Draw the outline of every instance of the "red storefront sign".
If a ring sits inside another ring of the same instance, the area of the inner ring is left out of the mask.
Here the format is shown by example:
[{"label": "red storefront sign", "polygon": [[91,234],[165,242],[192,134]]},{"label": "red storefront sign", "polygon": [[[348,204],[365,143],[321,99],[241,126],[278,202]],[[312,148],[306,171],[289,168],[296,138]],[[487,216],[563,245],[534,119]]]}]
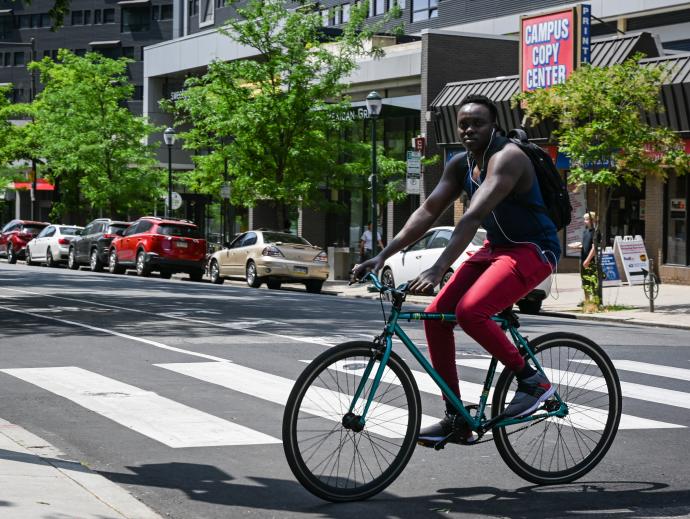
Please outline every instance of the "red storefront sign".
[{"label": "red storefront sign", "polygon": [[[36,191],[54,191],[55,187],[45,179],[37,179],[36,186]],[[9,185],[9,189],[19,190],[23,189],[30,190],[32,186],[32,182],[14,182]]]},{"label": "red storefront sign", "polygon": [[[589,50],[589,6],[578,6],[576,7],[534,16],[525,16],[521,17],[520,36],[520,56],[521,90],[528,91],[563,83],[578,66],[584,49],[586,60]],[[585,32],[580,31],[582,23],[587,27]],[[583,18],[583,7],[586,14]]]},{"label": "red storefront sign", "polygon": [[[651,149],[651,146],[647,145],[645,145],[645,149],[649,157],[658,160],[661,156],[661,154]],[[683,143],[685,152],[686,154],[690,154],[690,139],[685,138],[687,139],[683,139]]]}]

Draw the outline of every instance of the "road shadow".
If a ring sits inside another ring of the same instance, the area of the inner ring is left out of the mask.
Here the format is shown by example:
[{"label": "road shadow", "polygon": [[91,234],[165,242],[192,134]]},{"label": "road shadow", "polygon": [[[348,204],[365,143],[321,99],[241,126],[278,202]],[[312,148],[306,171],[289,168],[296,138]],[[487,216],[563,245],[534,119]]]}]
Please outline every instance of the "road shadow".
[{"label": "road shadow", "polygon": [[648,517],[684,516],[690,512],[690,490],[667,490],[669,485],[658,482],[617,481],[585,482],[546,487],[528,486],[512,490],[502,489],[490,486],[479,486],[460,488],[443,488],[430,495],[406,498],[384,492],[364,502],[337,504],[325,502],[313,496],[294,480],[252,477],[240,480],[212,465],[174,462],[127,467],[132,473],[99,472],[116,483],[140,487],[156,487],[182,491],[191,500],[215,505],[316,515],[338,519],[364,513],[369,517],[386,517],[448,516],[457,513],[467,517],[479,516],[486,517],[526,519],[551,519],[557,517],[615,517],[629,519]]}]

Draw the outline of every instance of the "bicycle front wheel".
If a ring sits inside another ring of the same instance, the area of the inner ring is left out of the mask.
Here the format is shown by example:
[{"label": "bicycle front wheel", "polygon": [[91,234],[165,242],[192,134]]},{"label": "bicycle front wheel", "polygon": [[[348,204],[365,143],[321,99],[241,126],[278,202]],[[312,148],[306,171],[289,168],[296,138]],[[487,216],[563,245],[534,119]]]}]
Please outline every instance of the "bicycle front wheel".
[{"label": "bicycle front wheel", "polygon": [[[535,355],[560,397],[568,405],[568,414],[562,418],[552,417],[544,420],[493,429],[497,449],[505,462],[516,474],[531,482],[538,484],[561,484],[576,480],[594,468],[607,452],[615,437],[621,417],[622,401],[620,383],[614,366],[604,351],[592,341],[579,335],[567,333],[552,333],[537,338],[529,343]],[[518,386],[512,371],[505,369],[497,382],[492,402],[492,416],[497,416],[503,411]],[[553,397],[544,404],[558,407],[557,401]]]},{"label": "bicycle front wheel", "polygon": [[404,468],[414,451],[421,418],[421,403],[418,389],[409,369],[399,356],[392,352],[367,414],[364,430],[357,432],[343,425],[343,418],[348,412],[366,369],[371,364],[372,369],[353,410],[354,415],[361,415],[371,392],[374,377],[380,364],[380,354],[372,343],[357,340],[331,348],[316,358],[298,378],[288,400],[283,421],[283,444],[288,463],[295,476],[305,488],[320,498],[335,502],[362,500],[377,494],[393,482]]}]

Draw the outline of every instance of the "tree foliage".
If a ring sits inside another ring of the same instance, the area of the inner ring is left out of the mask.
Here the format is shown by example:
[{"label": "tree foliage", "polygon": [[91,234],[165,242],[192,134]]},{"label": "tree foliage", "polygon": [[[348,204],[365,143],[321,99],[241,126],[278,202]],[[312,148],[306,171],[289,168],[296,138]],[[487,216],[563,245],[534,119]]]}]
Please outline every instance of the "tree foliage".
[{"label": "tree foliage", "polygon": [[660,102],[660,89],[668,70],[662,66],[641,66],[637,63],[643,56],[639,54],[623,63],[604,68],[585,66],[573,73],[566,82],[547,89],[536,90],[518,95],[514,103],[522,106],[529,121],[533,124],[546,120],[553,120],[557,124],[552,136],[558,143],[559,149],[571,159],[573,166],[569,174],[569,181],[581,184],[589,183],[609,187],[625,184],[639,188],[648,174],[665,178],[670,167],[681,174],[687,172],[690,167],[681,139],[670,128],[649,126],[643,119],[643,112],[659,112],[663,109]]},{"label": "tree foliage", "polygon": [[154,148],[142,142],[155,129],[142,118],[134,116],[124,104],[132,97],[133,87],[127,77],[127,64],[131,61],[125,59],[113,60],[96,53],[88,53],[82,58],[61,48],[56,62],[48,58],[30,65],[30,69],[39,71],[44,88],[35,101],[32,114],[34,121],[29,127],[31,136],[49,167],[49,178],[60,185],[61,201],[53,207],[56,213],[70,209],[74,211],[83,200],[91,208],[124,215],[150,208],[161,192],[162,180],[161,172],[155,169]]},{"label": "tree foliage", "polygon": [[[178,125],[189,124],[189,129],[182,134],[186,148],[194,151],[195,170],[189,174],[188,181],[192,187],[206,193],[217,193],[221,181],[224,162],[228,162],[232,183],[232,203],[253,206],[260,200],[272,200],[282,207],[299,204],[314,205],[324,201],[323,190],[361,187],[367,180],[362,175],[368,149],[347,136],[352,127],[349,102],[343,94],[345,87],[344,79],[357,68],[356,59],[361,56],[379,57],[383,51],[370,45],[370,37],[382,24],[366,25],[367,2],[352,6],[350,22],[344,26],[342,34],[329,36],[323,31],[321,15],[317,11],[290,10],[284,0],[250,0],[244,7],[237,7],[238,18],[229,20],[222,31],[229,39],[255,52],[256,58],[213,62],[204,76],[187,79],[184,91],[175,102],[163,103],[166,108],[175,112]],[[387,161],[382,169],[382,174],[400,175],[401,161]],[[399,16],[399,9],[394,9],[383,23],[390,22],[390,16]],[[280,226],[284,214],[278,214]]]}]

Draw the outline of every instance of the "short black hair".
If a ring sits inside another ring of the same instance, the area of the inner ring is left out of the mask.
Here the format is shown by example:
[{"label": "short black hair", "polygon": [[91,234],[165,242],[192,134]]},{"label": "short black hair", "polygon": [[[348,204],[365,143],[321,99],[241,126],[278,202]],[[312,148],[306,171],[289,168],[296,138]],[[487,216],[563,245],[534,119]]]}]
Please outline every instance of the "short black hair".
[{"label": "short black hair", "polygon": [[470,94],[463,99],[460,104],[459,108],[467,104],[474,103],[483,105],[487,107],[491,114],[493,122],[497,122],[498,118],[498,111],[496,106],[492,100],[485,96],[480,94]]}]

